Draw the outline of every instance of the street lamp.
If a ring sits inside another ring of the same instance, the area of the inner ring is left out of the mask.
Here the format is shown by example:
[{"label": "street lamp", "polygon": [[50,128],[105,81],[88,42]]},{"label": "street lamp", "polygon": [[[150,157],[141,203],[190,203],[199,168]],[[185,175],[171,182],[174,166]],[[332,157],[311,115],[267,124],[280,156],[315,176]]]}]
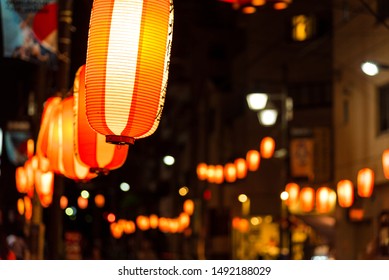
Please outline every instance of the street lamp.
[{"label": "street lamp", "polygon": [[378,63],[371,61],[366,61],[361,64],[361,69],[365,74],[369,76],[373,76],[377,75],[380,71],[381,70],[389,70],[389,65]]}]

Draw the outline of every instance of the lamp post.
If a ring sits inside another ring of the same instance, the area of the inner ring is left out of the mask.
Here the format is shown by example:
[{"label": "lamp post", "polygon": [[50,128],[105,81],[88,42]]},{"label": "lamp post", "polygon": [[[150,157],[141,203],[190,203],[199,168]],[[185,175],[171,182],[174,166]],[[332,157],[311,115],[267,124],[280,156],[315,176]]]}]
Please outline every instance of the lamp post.
[{"label": "lamp post", "polygon": [[[284,159],[284,169],[282,175],[284,186],[287,183],[289,175],[289,161],[288,152],[289,134],[288,123],[293,117],[293,102],[292,98],[288,96],[286,91],[283,92],[270,94],[260,93],[267,96],[262,100],[266,100],[265,104],[261,107],[250,104],[251,98],[249,98],[252,94],[247,95],[247,100],[249,108],[256,112],[258,120],[261,125],[270,127],[276,124],[278,116],[280,116],[281,148],[275,151],[274,157]],[[288,252],[288,255],[291,256],[291,246],[289,222],[289,213],[285,203],[285,193],[281,198],[280,240],[280,245],[281,253],[285,256],[284,252]],[[278,108],[281,108],[280,115]],[[281,106],[276,106],[277,102]],[[253,110],[252,108],[258,108]]]}]

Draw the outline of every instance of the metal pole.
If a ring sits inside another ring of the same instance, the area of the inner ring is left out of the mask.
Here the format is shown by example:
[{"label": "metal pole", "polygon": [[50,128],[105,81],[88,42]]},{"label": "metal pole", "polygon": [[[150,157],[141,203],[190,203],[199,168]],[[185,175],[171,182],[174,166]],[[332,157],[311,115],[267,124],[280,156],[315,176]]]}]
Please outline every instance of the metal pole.
[{"label": "metal pole", "polygon": [[[73,0],[58,0],[58,61],[57,86],[58,94],[64,98],[69,90],[70,72],[70,66],[71,60],[70,56],[71,48],[71,37],[73,5]],[[49,256],[50,259],[62,259],[65,257],[64,252],[63,229],[63,214],[59,203],[60,199],[64,192],[64,178],[60,176],[55,176],[53,197],[50,228],[50,233],[48,242]]]}]

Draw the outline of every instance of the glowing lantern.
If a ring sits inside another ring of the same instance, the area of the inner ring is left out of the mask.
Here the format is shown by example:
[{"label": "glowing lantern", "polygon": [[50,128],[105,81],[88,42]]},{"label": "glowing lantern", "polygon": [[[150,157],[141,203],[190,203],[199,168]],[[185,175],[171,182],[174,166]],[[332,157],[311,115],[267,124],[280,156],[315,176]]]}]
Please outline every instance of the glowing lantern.
[{"label": "glowing lantern", "polygon": [[36,163],[36,161],[31,158],[29,159],[27,159],[24,165],[24,169],[25,169],[27,182],[26,187],[26,191],[27,195],[31,198],[33,198],[34,194],[34,181],[35,169],[37,168]]},{"label": "glowing lantern", "polygon": [[255,171],[259,168],[260,160],[260,156],[259,151],[255,150],[249,150],[246,155],[246,157],[247,167],[249,171]]},{"label": "glowing lantern", "polygon": [[53,199],[54,183],[54,173],[50,171],[47,172],[43,172],[39,169],[35,171],[35,188],[39,199],[42,206],[46,208],[51,204]]},{"label": "glowing lantern", "polygon": [[148,217],[141,215],[139,215],[136,219],[136,224],[140,230],[144,231],[149,229],[150,227],[150,222]]},{"label": "glowing lantern", "polygon": [[224,169],[222,165],[217,165],[215,166],[214,175],[214,183],[218,184],[222,184],[224,181]]},{"label": "glowing lantern", "polygon": [[35,144],[33,139],[28,139],[27,142],[27,157],[30,158],[34,155],[34,148]]},{"label": "glowing lantern", "polygon": [[309,212],[313,210],[315,201],[315,191],[313,188],[309,187],[303,187],[300,191],[300,207],[303,212]]},{"label": "glowing lantern", "polygon": [[289,195],[287,200],[285,202],[286,205],[290,206],[294,206],[298,203],[299,197],[300,188],[298,184],[294,183],[289,183],[285,186],[285,190],[288,194]]},{"label": "glowing lantern", "polygon": [[247,175],[247,164],[245,159],[243,158],[239,158],[234,161],[234,162],[236,169],[236,176],[238,179],[242,179],[246,177]]},{"label": "glowing lantern", "polygon": [[352,206],[352,205],[354,201],[354,188],[353,183],[349,180],[340,180],[337,184],[337,192],[338,202],[340,206],[346,208]]},{"label": "glowing lantern", "polygon": [[27,175],[24,166],[20,166],[16,168],[15,177],[16,188],[19,193],[26,193],[27,191]]},{"label": "glowing lantern", "polygon": [[196,170],[197,176],[199,180],[206,180],[207,178],[207,164],[203,163],[199,163]]},{"label": "glowing lantern", "polygon": [[183,205],[183,211],[189,215],[192,215],[194,212],[194,204],[193,200],[189,199],[185,200],[185,201]]},{"label": "glowing lantern", "polygon": [[118,239],[122,237],[123,233],[123,227],[118,223],[111,223],[110,226],[111,233],[114,238]]},{"label": "glowing lantern", "polygon": [[74,144],[75,154],[78,160],[84,164],[90,167],[91,172],[101,172],[106,174],[111,170],[117,169],[123,165],[127,157],[128,151],[128,146],[118,145],[114,145],[106,143],[104,135],[98,133],[91,128],[86,117],[85,94],[85,64],[78,69],[76,74],[73,87],[74,105],[74,113],[75,117],[74,128]]},{"label": "glowing lantern", "polygon": [[60,208],[62,209],[66,209],[66,208],[68,205],[68,200],[66,196],[61,196],[60,199]]},{"label": "glowing lantern", "polygon": [[36,155],[38,158],[38,168],[44,172],[48,171],[50,167],[50,163],[47,157],[47,152],[50,139],[49,138],[49,128],[53,123],[53,112],[61,102],[61,97],[52,97],[47,99],[45,103],[42,115],[40,127],[37,142],[36,151]]},{"label": "glowing lantern", "polygon": [[47,148],[47,158],[49,159],[51,168],[55,173],[64,175],[66,177],[76,181],[87,181],[98,176],[94,173],[91,173],[89,167],[78,160],[75,155],[74,148],[74,118],[73,105],[74,98],[71,96],[64,99],[53,109],[51,121],[49,125],[49,142]]},{"label": "glowing lantern", "polygon": [[235,182],[237,178],[236,172],[236,168],[235,164],[231,163],[226,163],[224,167],[224,174],[226,181],[232,183],[230,182]]},{"label": "glowing lantern", "polygon": [[207,178],[209,183],[215,183],[215,165],[208,165],[207,168]]},{"label": "glowing lantern", "polygon": [[180,214],[178,218],[179,226],[179,232],[181,232],[187,228],[189,227],[190,223],[190,218],[188,214],[184,212],[180,213]]},{"label": "glowing lantern", "polygon": [[106,136],[106,142],[133,144],[135,139],[146,137],[152,134],[156,129],[159,123],[164,103],[167,85],[173,27],[173,4],[171,0],[118,1],[113,0],[94,0],[90,23],[87,51],[86,68],[86,110],[88,121],[93,129]]},{"label": "glowing lantern", "polygon": [[168,232],[169,230],[169,226],[168,219],[163,217],[160,217],[159,220],[158,227],[160,231],[164,232]]},{"label": "glowing lantern", "polygon": [[100,208],[104,207],[105,203],[105,197],[101,194],[97,194],[95,197],[95,205],[99,208]]},{"label": "glowing lantern", "polygon": [[18,212],[21,216],[24,215],[25,211],[25,209],[24,200],[21,198],[20,197],[17,201],[17,208]]},{"label": "glowing lantern", "polygon": [[77,200],[78,207],[81,209],[86,209],[88,205],[88,199],[81,196],[79,196]]},{"label": "glowing lantern", "polygon": [[389,179],[389,149],[387,149],[383,152],[382,157],[382,163],[384,175],[386,179]]},{"label": "glowing lantern", "polygon": [[364,168],[360,170],[359,171],[357,177],[357,187],[358,195],[361,197],[370,197],[372,194],[374,186],[374,171],[368,168]]},{"label": "glowing lantern", "polygon": [[151,216],[150,214],[149,220],[150,226],[152,229],[156,229],[158,226],[159,219],[157,215],[156,214],[152,214]]},{"label": "glowing lantern", "polygon": [[318,213],[328,213],[332,209],[333,201],[333,192],[330,188],[326,187],[321,187],[317,189],[316,194],[316,209]]},{"label": "glowing lantern", "polygon": [[32,202],[30,197],[28,196],[24,196],[25,213],[25,216],[26,220],[30,221],[32,217]]},{"label": "glowing lantern", "polygon": [[266,137],[262,139],[260,145],[260,153],[262,158],[266,158],[267,159],[272,157],[274,153],[275,147],[275,142],[273,138],[269,137]]},{"label": "glowing lantern", "polygon": [[131,234],[135,232],[136,227],[134,222],[132,221],[125,221],[124,225],[123,226],[123,231],[127,234]]}]

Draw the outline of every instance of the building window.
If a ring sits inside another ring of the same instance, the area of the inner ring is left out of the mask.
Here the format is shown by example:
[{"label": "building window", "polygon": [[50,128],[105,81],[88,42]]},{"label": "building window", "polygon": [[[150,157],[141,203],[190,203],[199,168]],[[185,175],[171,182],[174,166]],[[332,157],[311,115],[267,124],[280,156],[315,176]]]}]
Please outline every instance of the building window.
[{"label": "building window", "polygon": [[378,113],[378,117],[379,133],[388,132],[389,132],[389,84],[387,84],[378,88],[378,109],[379,107]]}]

